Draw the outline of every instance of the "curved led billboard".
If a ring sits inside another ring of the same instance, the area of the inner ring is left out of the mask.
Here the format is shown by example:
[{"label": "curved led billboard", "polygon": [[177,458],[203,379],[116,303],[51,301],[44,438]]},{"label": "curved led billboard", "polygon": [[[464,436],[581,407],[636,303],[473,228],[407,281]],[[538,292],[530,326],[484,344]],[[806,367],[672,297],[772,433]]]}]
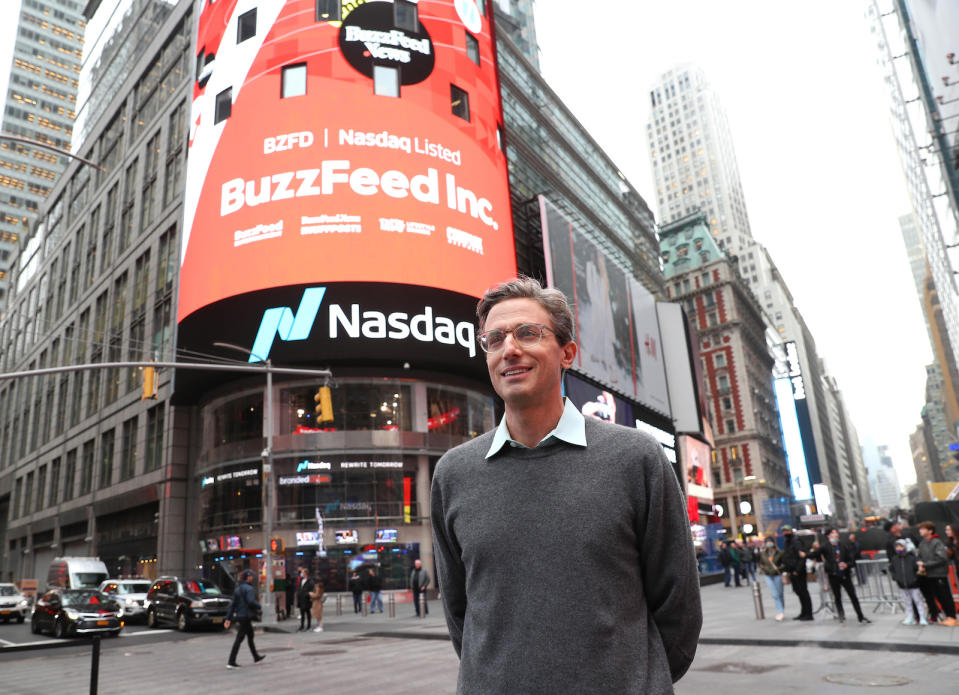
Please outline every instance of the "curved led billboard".
[{"label": "curved led billboard", "polygon": [[[408,330],[384,326],[382,337],[406,342],[389,348],[417,355],[422,343],[411,323],[430,308],[452,323],[452,341],[434,341],[452,360],[463,358],[464,321],[471,321],[475,300],[487,287],[516,273],[505,153],[502,148],[502,117],[491,24],[474,0],[367,2],[221,0],[204,4],[198,20],[197,62],[191,119],[178,306],[178,346],[205,351],[215,341],[235,342],[251,349],[260,331],[273,332],[271,359],[300,339],[306,322],[300,315],[314,317],[319,289],[350,286],[353,298],[343,309],[352,326],[370,317],[351,318],[352,305],[386,297]],[[270,328],[267,312],[289,309],[289,331],[281,321]],[[396,300],[412,288],[429,288],[437,293],[418,293],[408,308]],[[338,344],[327,342],[323,355],[312,353],[313,359],[335,358]],[[295,358],[307,358],[311,350],[300,345]],[[342,355],[354,349],[344,342]]]}]

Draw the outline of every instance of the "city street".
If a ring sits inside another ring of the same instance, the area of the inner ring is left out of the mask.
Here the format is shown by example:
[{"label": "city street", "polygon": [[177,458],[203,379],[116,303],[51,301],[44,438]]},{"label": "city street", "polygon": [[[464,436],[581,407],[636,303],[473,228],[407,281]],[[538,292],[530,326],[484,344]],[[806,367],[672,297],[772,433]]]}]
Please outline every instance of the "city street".
[{"label": "city street", "polygon": [[[136,627],[115,640],[103,640],[99,693],[128,693],[133,682],[147,689],[169,692],[197,692],[235,682],[244,692],[267,687],[274,693],[361,691],[398,693],[454,693],[458,663],[447,637],[439,603],[433,601],[428,619],[413,618],[410,604],[397,605],[397,617],[335,615],[335,602],[328,601],[324,633],[297,633],[294,621],[281,622],[277,631],[257,632],[257,646],[269,658],[254,668],[245,645],[238,660],[242,668],[232,673],[224,669],[233,634],[151,631]],[[902,613],[874,612],[867,606],[872,625],[839,624],[829,618],[801,624],[792,621],[756,620],[750,588],[725,588],[721,584],[703,587],[705,614],[701,643],[693,667],[675,688],[680,695],[737,693],[758,689],[778,693],[850,693],[855,688],[894,686],[931,695],[954,693],[959,671],[959,630],[940,627],[909,627],[901,625]],[[85,645],[49,650],[0,652],[5,691],[14,695],[62,691],[83,692],[90,675],[91,648]],[[3,639],[25,626],[1,626]],[[794,597],[787,593],[787,612],[798,610]],[[763,596],[767,617],[773,614],[771,600]]]}]

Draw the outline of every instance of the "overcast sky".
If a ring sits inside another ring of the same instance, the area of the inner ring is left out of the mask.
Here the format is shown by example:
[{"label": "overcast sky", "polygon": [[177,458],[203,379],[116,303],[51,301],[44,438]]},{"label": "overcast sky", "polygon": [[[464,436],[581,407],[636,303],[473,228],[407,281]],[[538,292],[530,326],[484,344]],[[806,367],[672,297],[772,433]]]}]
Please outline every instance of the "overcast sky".
[{"label": "overcast sky", "polygon": [[541,0],[536,5],[537,31],[543,76],[658,214],[645,136],[649,113],[649,89],[659,76],[678,63],[689,62],[702,67],[728,113],[753,235],[770,250],[815,338],[820,355],[838,381],[862,441],[890,445],[901,481],[915,481],[907,437],[920,421],[926,366],[932,357],[897,220],[911,209],[888,118],[888,107],[861,1],[810,0],[802,4],[761,0],[609,0],[584,18],[581,1]]},{"label": "overcast sky", "polygon": [[[550,84],[657,213],[644,132],[649,110],[648,89],[659,75],[681,61],[701,65],[729,114],[753,235],[770,250],[815,337],[819,351],[841,387],[861,439],[890,445],[901,480],[915,480],[907,439],[920,420],[926,365],[932,359],[896,218],[911,210],[887,115],[888,108],[860,1],[810,0],[802,4],[761,0],[607,0],[585,16],[581,0],[538,0],[536,18],[543,73]],[[1,0],[0,5],[0,65],[9,66],[20,0]],[[6,94],[7,68],[0,70],[0,94]]]}]

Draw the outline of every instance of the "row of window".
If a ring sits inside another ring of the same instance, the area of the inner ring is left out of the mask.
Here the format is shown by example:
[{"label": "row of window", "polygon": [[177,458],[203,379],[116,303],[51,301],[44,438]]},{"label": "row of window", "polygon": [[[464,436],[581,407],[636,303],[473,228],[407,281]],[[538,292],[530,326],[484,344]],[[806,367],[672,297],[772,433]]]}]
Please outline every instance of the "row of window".
[{"label": "row of window", "polygon": [[97,447],[97,438],[91,438],[81,445],[18,477],[15,482],[11,504],[10,518],[14,519],[29,515],[89,493],[93,490],[107,488],[116,482],[128,480],[141,473],[157,470],[162,464],[165,421],[165,404],[160,404],[147,411],[143,463],[142,470],[138,463],[138,416],[134,416],[122,423],[121,427],[108,430],[99,436],[99,451]]}]

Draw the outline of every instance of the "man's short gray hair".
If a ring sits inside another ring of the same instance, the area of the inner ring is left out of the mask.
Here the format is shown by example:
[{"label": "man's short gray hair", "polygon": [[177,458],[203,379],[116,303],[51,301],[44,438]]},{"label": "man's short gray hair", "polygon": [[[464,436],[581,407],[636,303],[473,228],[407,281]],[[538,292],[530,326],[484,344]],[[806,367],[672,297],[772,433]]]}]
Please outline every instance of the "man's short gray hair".
[{"label": "man's short gray hair", "polygon": [[565,345],[573,340],[573,316],[566,296],[557,289],[545,288],[535,279],[524,276],[520,276],[515,279],[504,282],[489,288],[478,303],[476,311],[480,330],[483,330],[489,313],[496,304],[509,299],[531,299],[539,303],[549,314],[553,330],[560,345]]}]

